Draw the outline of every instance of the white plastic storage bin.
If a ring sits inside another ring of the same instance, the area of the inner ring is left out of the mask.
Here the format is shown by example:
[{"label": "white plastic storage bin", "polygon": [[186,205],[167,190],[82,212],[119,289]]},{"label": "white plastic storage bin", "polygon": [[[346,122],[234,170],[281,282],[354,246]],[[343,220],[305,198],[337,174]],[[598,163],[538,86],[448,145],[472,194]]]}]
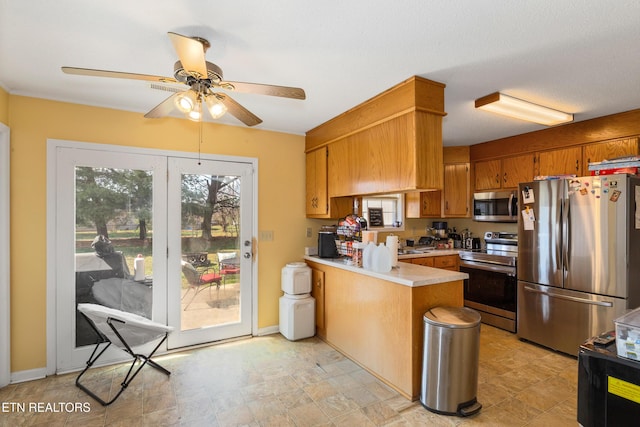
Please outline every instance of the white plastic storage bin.
[{"label": "white plastic storage bin", "polygon": [[280,333],[289,340],[293,341],[314,336],[315,334],[315,299],[309,295],[292,295],[286,294],[279,299],[279,309]]},{"label": "white plastic storage bin", "polygon": [[292,262],[283,267],[281,275],[281,287],[285,294],[292,294],[296,295],[301,294],[306,294],[311,292],[312,285],[311,274],[311,268],[307,266],[304,262]]},{"label": "white plastic storage bin", "polygon": [[636,360],[640,360],[640,308],[637,308],[614,320],[616,335],[616,345],[617,355],[623,357]]}]

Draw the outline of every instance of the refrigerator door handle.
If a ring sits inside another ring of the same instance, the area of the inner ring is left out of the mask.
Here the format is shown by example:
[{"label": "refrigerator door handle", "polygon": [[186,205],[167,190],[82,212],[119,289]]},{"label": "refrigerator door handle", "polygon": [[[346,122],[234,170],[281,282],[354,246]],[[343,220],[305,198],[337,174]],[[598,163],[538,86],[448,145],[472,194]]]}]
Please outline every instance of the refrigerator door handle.
[{"label": "refrigerator door handle", "polygon": [[563,222],[563,218],[564,206],[560,198],[559,208],[560,207],[558,214],[556,216],[555,226],[554,228],[556,231],[556,236],[560,243],[554,245],[555,252],[556,270],[559,270],[563,264],[564,250],[561,246],[563,243],[563,235],[564,235],[562,226]]},{"label": "refrigerator door handle", "polygon": [[565,235],[563,239],[564,267],[566,271],[570,271],[570,267],[569,260],[570,259],[569,255],[571,248],[571,224],[569,214],[570,216],[570,200],[568,196],[564,201],[566,207],[564,210],[564,215]]},{"label": "refrigerator door handle", "polygon": [[525,291],[535,293],[542,294],[550,297],[567,300],[575,302],[606,307],[612,307],[614,303],[605,301],[595,301],[591,300],[567,295],[563,295],[555,294],[536,289],[525,285],[524,289]]}]

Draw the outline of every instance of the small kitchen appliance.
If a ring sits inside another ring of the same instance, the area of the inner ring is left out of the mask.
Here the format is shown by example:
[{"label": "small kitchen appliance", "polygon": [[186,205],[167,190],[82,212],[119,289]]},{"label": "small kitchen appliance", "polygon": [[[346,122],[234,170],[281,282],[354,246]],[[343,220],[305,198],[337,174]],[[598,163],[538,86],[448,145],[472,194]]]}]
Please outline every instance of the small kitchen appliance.
[{"label": "small kitchen appliance", "polygon": [[281,288],[285,294],[279,299],[279,321],[280,333],[289,340],[293,341],[314,336],[315,334],[315,300],[310,294],[312,286],[311,279],[311,269],[303,262],[294,262],[286,264],[281,273]]},{"label": "small kitchen appliance", "polygon": [[473,200],[473,217],[474,221],[496,222],[517,222],[518,218],[518,195],[516,191],[502,191],[500,192],[484,192],[474,193]]},{"label": "small kitchen appliance", "polygon": [[327,230],[321,230],[318,235],[318,253],[319,257],[324,258],[334,258],[339,257],[336,244],[337,235],[335,231]]},{"label": "small kitchen appliance", "polygon": [[440,239],[446,239],[447,237],[447,222],[439,221],[435,221],[432,223],[432,227],[434,231],[435,236]]}]

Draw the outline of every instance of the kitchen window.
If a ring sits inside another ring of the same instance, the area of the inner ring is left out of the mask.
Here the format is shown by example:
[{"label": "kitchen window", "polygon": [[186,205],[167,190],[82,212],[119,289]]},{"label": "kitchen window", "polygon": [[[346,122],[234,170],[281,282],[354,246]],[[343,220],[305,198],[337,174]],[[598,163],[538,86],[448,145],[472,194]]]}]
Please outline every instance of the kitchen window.
[{"label": "kitchen window", "polygon": [[368,220],[368,228],[381,231],[404,231],[404,204],[402,194],[389,194],[386,195],[363,197],[362,202],[362,216]]}]

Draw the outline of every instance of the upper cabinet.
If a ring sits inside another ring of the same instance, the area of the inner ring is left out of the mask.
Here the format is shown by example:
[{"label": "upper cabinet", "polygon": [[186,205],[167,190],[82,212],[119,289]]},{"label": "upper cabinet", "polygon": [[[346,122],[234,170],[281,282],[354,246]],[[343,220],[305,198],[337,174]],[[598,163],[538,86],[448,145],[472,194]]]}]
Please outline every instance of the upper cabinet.
[{"label": "upper cabinet", "polygon": [[627,138],[604,142],[587,144],[583,148],[583,164],[585,168],[584,174],[588,175],[588,164],[602,161],[608,159],[613,159],[619,157],[636,155],[639,153],[638,146],[638,137]]},{"label": "upper cabinet", "polygon": [[329,198],[420,190],[438,190],[443,188],[442,120],[444,114],[444,91],[445,85],[418,77],[413,77],[319,126],[306,133],[306,149],[307,153],[324,146],[328,149],[327,180],[327,194]]},{"label": "upper cabinet", "polygon": [[306,153],[306,216],[312,218],[339,218],[353,213],[353,197],[343,197],[329,198],[327,190],[327,162],[328,152],[327,147],[323,147]]},{"label": "upper cabinet", "polygon": [[444,171],[444,185],[442,191],[415,192],[405,194],[406,218],[453,217],[470,217],[470,205],[471,189],[469,155],[469,147],[463,146],[461,147],[443,147]]},{"label": "upper cabinet", "polygon": [[474,191],[481,191],[516,188],[518,183],[530,181],[539,176],[574,174],[579,176],[590,175],[588,164],[618,157],[639,155],[640,109],[625,112],[558,126],[477,144],[470,146],[470,157],[474,187]]},{"label": "upper cabinet", "polygon": [[306,211],[307,215],[324,215],[328,213],[327,182],[327,151],[326,146],[318,149],[311,151],[306,154]]},{"label": "upper cabinet", "polygon": [[431,217],[438,218],[442,217],[442,192],[438,189],[437,191],[411,192],[405,194],[405,218],[427,218]]},{"label": "upper cabinet", "polygon": [[443,217],[465,217],[469,216],[470,210],[469,206],[470,202],[470,170],[469,163],[464,163],[460,164],[444,164],[444,177],[443,204],[442,208],[443,212]]},{"label": "upper cabinet", "polygon": [[617,157],[634,155],[638,155],[638,137],[586,144],[567,148],[545,151],[538,153],[538,168],[535,174],[540,176],[557,175],[573,175],[582,176],[590,174],[588,167],[589,163],[599,162],[608,159],[612,159]]},{"label": "upper cabinet", "polygon": [[526,154],[493,160],[479,161],[475,162],[475,191],[482,191],[508,189],[512,189],[517,188],[519,182],[529,181],[533,178],[534,170],[534,154]]},{"label": "upper cabinet", "polygon": [[542,152],[538,153],[538,168],[536,174],[540,176],[561,175],[582,175],[583,166],[582,163],[582,149],[579,145],[578,147],[573,147]]}]

